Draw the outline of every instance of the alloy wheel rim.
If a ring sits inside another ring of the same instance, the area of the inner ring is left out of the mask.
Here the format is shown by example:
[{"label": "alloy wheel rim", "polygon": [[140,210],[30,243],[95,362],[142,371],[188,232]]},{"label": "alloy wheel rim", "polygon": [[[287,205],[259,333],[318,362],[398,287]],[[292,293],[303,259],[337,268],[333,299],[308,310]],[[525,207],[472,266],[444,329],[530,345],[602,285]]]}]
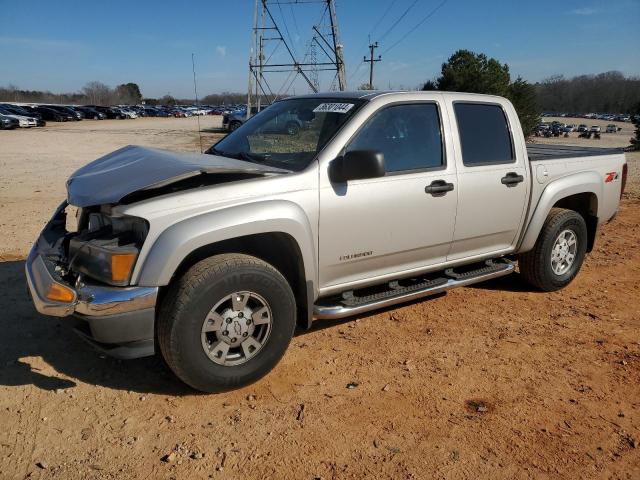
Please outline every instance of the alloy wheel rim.
[{"label": "alloy wheel rim", "polygon": [[268,340],[272,329],[272,312],[270,306],[263,297],[254,292],[248,291],[238,291],[226,296],[215,304],[204,319],[201,331],[201,342],[205,353],[212,362],[225,366],[234,366],[244,364],[260,352]]},{"label": "alloy wheel rim", "polygon": [[551,255],[551,263],[552,271],[557,275],[562,275],[569,271],[573,265],[575,261],[578,246],[576,233],[570,229],[566,229],[561,232],[556,239],[552,248]]}]

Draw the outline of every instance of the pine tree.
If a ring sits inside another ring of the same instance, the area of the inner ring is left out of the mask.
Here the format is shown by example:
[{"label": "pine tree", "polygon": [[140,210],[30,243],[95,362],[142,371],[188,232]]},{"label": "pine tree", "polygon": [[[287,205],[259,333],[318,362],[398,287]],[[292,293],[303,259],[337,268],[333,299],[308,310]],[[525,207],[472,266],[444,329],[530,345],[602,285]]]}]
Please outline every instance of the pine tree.
[{"label": "pine tree", "polygon": [[536,91],[533,85],[518,77],[515,81],[510,84],[508,90],[507,97],[513,104],[518,114],[523,131],[526,137],[531,136],[534,132],[536,127],[540,121],[540,117]]},{"label": "pine tree", "polygon": [[519,77],[512,83],[508,65],[501,64],[498,60],[466,50],[457,50],[446,62],[442,64],[441,75],[433,81],[429,81],[424,84],[423,90],[434,90],[479,93],[503,96],[509,98],[513,103],[521,122],[526,137],[532,135],[540,117],[535,87]]}]

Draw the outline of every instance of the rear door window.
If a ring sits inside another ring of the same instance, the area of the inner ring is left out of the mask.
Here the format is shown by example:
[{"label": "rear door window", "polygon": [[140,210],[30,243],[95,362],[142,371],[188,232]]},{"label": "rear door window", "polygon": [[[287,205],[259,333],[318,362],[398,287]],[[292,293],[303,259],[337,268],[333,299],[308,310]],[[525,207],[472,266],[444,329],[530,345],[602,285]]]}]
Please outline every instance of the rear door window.
[{"label": "rear door window", "polygon": [[511,135],[505,113],[501,106],[492,104],[470,103],[455,102],[454,109],[459,131],[463,162],[464,166],[474,166],[509,163],[513,163],[515,160]]}]

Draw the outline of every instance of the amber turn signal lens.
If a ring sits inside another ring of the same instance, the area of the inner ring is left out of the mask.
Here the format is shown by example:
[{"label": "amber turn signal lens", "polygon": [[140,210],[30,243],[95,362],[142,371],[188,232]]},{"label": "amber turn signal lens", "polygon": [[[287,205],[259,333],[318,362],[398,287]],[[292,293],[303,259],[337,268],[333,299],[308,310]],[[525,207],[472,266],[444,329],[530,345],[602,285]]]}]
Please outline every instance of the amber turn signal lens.
[{"label": "amber turn signal lens", "polygon": [[73,301],[75,295],[73,290],[58,283],[52,283],[49,288],[48,292],[46,296],[49,300],[68,303]]},{"label": "amber turn signal lens", "polygon": [[117,282],[123,282],[128,280],[133,266],[136,259],[136,254],[130,253],[128,254],[115,254],[111,256],[111,271],[112,281]]}]

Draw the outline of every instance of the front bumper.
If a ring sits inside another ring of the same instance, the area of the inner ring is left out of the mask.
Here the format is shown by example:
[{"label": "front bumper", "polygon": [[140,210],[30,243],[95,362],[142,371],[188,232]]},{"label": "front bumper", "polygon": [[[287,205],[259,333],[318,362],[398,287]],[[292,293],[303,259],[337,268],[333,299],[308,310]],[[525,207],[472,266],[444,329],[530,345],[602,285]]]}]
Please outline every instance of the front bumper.
[{"label": "front bumper", "polygon": [[[71,323],[76,332],[97,348],[113,356],[120,358],[133,358],[154,355],[154,337],[155,309],[158,293],[158,287],[110,287],[79,278],[72,287],[61,277],[56,266],[56,259],[61,248],[60,237],[66,235],[64,228],[64,213],[66,202],[60,206],[35,243],[27,259],[25,266],[27,282],[36,310],[45,315],[64,317],[73,316]],[[74,299],[69,302],[52,301],[47,298],[47,293],[54,282],[74,291]]]}]

